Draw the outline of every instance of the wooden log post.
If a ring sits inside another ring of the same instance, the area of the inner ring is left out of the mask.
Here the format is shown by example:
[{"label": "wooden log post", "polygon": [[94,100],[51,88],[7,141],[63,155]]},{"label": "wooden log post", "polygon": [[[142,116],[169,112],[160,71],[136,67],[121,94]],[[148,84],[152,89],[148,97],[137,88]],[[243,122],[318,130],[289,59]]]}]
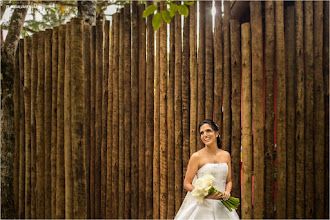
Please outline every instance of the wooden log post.
[{"label": "wooden log post", "polygon": [[112,181],[112,143],[113,139],[112,135],[113,133],[112,129],[113,101],[113,62],[114,56],[113,58],[114,48],[114,39],[113,24],[111,25],[110,46],[109,71],[105,74],[108,74],[108,104],[107,125],[107,176],[106,197],[106,217],[107,219],[111,218],[111,213],[112,199],[111,195]]},{"label": "wooden log post", "polygon": [[59,28],[58,37],[59,41],[58,58],[58,78],[57,111],[57,138],[56,161],[56,218],[65,218],[65,171],[71,169],[67,162],[65,165],[64,151],[65,143],[64,124],[65,126],[64,117],[64,94],[65,72],[65,52],[66,28],[63,24]]},{"label": "wooden log post", "polygon": [[20,79],[20,94],[23,94],[20,98],[20,129],[19,150],[19,159],[20,157],[19,166],[19,179],[18,210],[18,217],[21,218],[25,218],[24,208],[25,202],[25,115],[24,96],[24,43],[25,45],[24,40],[20,40],[19,55],[20,64],[19,62]]},{"label": "wooden log post", "polygon": [[[299,191],[299,187],[295,184],[298,179],[299,174],[295,172],[298,171],[299,165],[302,161],[295,160],[295,157],[298,156],[297,151],[298,149],[296,144],[295,146],[295,117],[296,119],[295,110],[295,89],[296,61],[299,62],[299,54],[296,55],[296,49],[300,48],[300,53],[303,52],[301,46],[298,41],[299,35],[298,27],[301,22],[301,15],[299,19],[297,12],[295,20],[295,7],[292,5],[285,8],[285,31],[286,59],[287,87],[287,106],[291,106],[287,110],[287,146],[291,146],[287,148],[287,188],[288,188],[286,197],[287,201],[292,201],[292,205],[287,207],[287,218],[294,218],[295,215],[296,205],[298,201],[296,199],[296,195],[299,197],[296,193],[296,190]],[[297,26],[297,31],[295,27],[295,26]]]},{"label": "wooden log post", "polygon": [[123,53],[124,59],[124,87],[125,113],[124,117],[125,117],[124,121],[125,135],[126,135],[125,140],[125,197],[124,214],[124,218],[128,219],[132,216],[130,215],[131,209],[131,185],[130,181],[131,175],[131,107],[130,109],[131,103],[131,36],[130,4],[125,4],[124,9],[124,55]]},{"label": "wooden log post", "polygon": [[189,66],[190,74],[190,142],[190,155],[197,151],[197,136],[198,138],[197,131],[197,116],[198,118],[197,111],[198,97],[197,88],[198,84],[197,65],[197,38],[196,34],[197,20],[197,4],[192,4],[194,5],[189,6],[189,14],[190,19],[189,26],[189,39],[190,59],[189,57],[190,63],[190,68]]},{"label": "wooden log post", "polygon": [[287,131],[286,122],[286,86],[285,63],[285,55],[284,32],[284,15],[283,2],[278,0],[275,4],[275,31],[276,39],[275,37],[276,47],[276,97],[277,101],[276,106],[276,135],[277,157],[277,218],[286,218],[286,209],[287,205],[286,200],[287,187],[286,180],[287,176],[286,172],[287,166],[286,149],[286,129]]},{"label": "wooden log post", "polygon": [[132,86],[131,93],[131,99],[132,103],[131,114],[132,112],[131,118],[132,122],[131,127],[132,131],[131,162],[131,184],[132,188],[131,203],[131,218],[138,218],[138,213],[139,207],[138,209],[139,184],[138,173],[139,175],[138,167],[138,163],[139,153],[138,149],[139,145],[139,116],[138,118],[139,110],[139,82],[138,69],[139,47],[139,25],[138,20],[139,16],[137,2],[133,0],[132,5],[132,42],[131,71],[132,77],[131,88]]},{"label": "wooden log post", "polygon": [[[326,162],[329,161],[329,113],[328,115],[329,109],[329,61],[329,47],[329,2],[327,1],[325,2],[324,3],[324,26],[323,24],[324,29],[323,33],[324,35],[323,37],[324,45],[328,45],[323,48],[323,58],[325,62],[323,62],[324,86],[325,94],[325,154],[324,152],[325,157],[324,161]],[[325,191],[324,196],[325,194],[324,202],[325,200],[324,218],[329,218],[329,166],[325,166]]]},{"label": "wooden log post", "polygon": [[[104,20],[104,35],[103,39],[104,43],[103,53],[104,53],[103,63],[102,95],[102,134],[101,157],[101,174],[106,174],[107,172],[107,119],[108,111],[108,86],[109,64],[110,42],[109,37],[110,29],[110,21]],[[106,218],[106,195],[107,179],[107,175],[101,175],[101,218]]]},{"label": "wooden log post", "polygon": [[252,219],[253,210],[252,207],[252,148],[252,97],[251,90],[252,92],[251,54],[251,40],[250,23],[244,23],[241,27],[241,37],[242,59],[242,113],[243,111],[242,118],[242,149],[243,153],[242,158],[243,161],[242,166],[242,181],[246,184],[242,184],[241,201],[241,217],[245,219]]},{"label": "wooden log post", "polygon": [[71,93],[71,122],[72,144],[72,157],[73,201],[73,218],[87,218],[86,180],[85,159],[85,144],[83,128],[84,120],[84,77],[83,54],[83,20],[76,18],[72,20],[72,26],[71,39],[73,40],[71,44]]},{"label": "wooden log post", "polygon": [[[223,129],[222,122],[222,103],[223,95],[222,97],[223,83],[223,43],[222,16],[215,16],[214,33],[214,38],[213,36],[214,42],[214,96],[214,121],[218,124],[221,135]],[[215,4],[216,12],[220,14],[222,13],[222,5],[221,1],[216,1]]]},{"label": "wooden log post", "polygon": [[91,102],[91,116],[90,127],[91,131],[91,135],[90,164],[90,208],[91,218],[95,218],[95,152],[96,148],[95,141],[96,136],[95,133],[95,105],[96,89],[96,85],[95,74],[96,68],[95,64],[96,60],[95,48],[96,42],[96,26],[92,26],[91,35],[91,96],[90,94]]},{"label": "wooden log post", "polygon": [[114,38],[113,37],[114,43],[114,48],[113,53],[114,51],[113,58],[114,56],[113,65],[113,114],[112,129],[113,133],[112,135],[113,139],[112,148],[112,192],[111,190],[112,198],[112,214],[111,218],[118,218],[118,205],[119,199],[118,195],[119,173],[119,168],[118,164],[119,156],[119,129],[118,131],[119,114],[118,110],[119,106],[118,86],[119,80],[118,76],[119,64],[119,14],[115,14],[113,18]]},{"label": "wooden log post", "polygon": [[20,108],[24,107],[20,105],[20,78],[19,63],[23,61],[19,61],[19,53],[21,45],[21,39],[20,41],[15,54],[14,71],[15,69],[14,78],[14,87],[13,85],[14,93],[14,118],[15,128],[14,141],[15,145],[14,150],[15,154],[14,155],[13,188],[14,198],[15,218],[19,218],[19,211],[18,213],[19,207],[19,178],[20,148]]},{"label": "wooden log post", "polygon": [[[153,175],[153,162],[154,128],[153,120],[154,110],[154,105],[153,107],[154,99],[154,31],[152,25],[152,16],[149,15],[147,25],[147,52],[146,79],[146,139],[146,153],[145,163],[146,169],[146,219],[153,219],[153,183],[152,179]],[[127,29],[127,33],[131,34],[130,33],[130,25]],[[147,6],[153,4],[150,0],[147,4]],[[130,46],[130,40],[127,36],[127,42]],[[127,20],[129,26],[129,6],[128,9],[128,22]],[[127,181],[130,181],[130,176],[127,175]],[[126,79],[129,83],[126,87],[126,89],[128,85],[130,87],[130,80]],[[131,113],[127,111],[130,114],[126,116],[128,120]],[[130,62],[126,68],[130,69]],[[127,184],[127,188],[131,188],[131,186]],[[130,101],[130,96],[128,93],[127,95]],[[130,52],[130,47],[129,45],[127,47]],[[127,72],[129,78],[131,74]],[[130,191],[125,194],[131,194]],[[131,152],[127,151],[126,155]],[[130,56],[130,53],[126,56]],[[131,133],[130,129],[128,133]],[[128,147],[130,150],[130,145]],[[128,57],[128,61],[130,60]],[[129,163],[130,161],[126,162]]]},{"label": "wooden log post", "polygon": [[[184,42],[183,40],[182,63],[182,133],[183,139],[182,164],[182,182],[184,180],[190,155],[190,98],[190,86],[189,69],[190,43],[189,34],[190,34],[189,30],[190,26],[190,16],[184,18],[183,36]],[[182,185],[181,188],[182,192],[181,197],[182,202],[185,197],[187,192]]]},{"label": "wooden log post", "polygon": [[51,43],[52,35],[52,30],[48,29],[45,33],[45,90],[44,103],[45,101],[44,113],[45,121],[44,119],[45,149],[45,218],[50,219],[51,217],[51,127],[52,93],[52,62],[51,64],[52,59],[51,54],[52,56],[52,41]]},{"label": "wooden log post", "polygon": [[145,214],[146,212],[145,207],[146,203],[145,196],[146,189],[145,185],[146,183],[145,168],[145,132],[146,126],[145,122],[146,116],[146,73],[146,19],[142,17],[143,12],[145,8],[145,4],[141,4],[138,6],[139,22],[139,64],[138,68],[139,76],[138,74],[139,80],[139,112],[138,116],[139,120],[139,148],[138,146],[139,152],[138,154],[139,156],[138,164],[139,168],[139,184],[138,182],[139,188],[139,200],[138,198],[139,207],[138,218],[145,218]]},{"label": "wooden log post", "polygon": [[274,2],[268,0],[265,4],[265,66],[265,218],[275,218],[274,205],[274,174],[275,170],[274,155],[274,41],[275,37],[274,32],[275,32],[274,9],[275,9]]},{"label": "wooden log post", "polygon": [[[198,100],[197,113],[198,114],[197,119],[197,126],[201,121],[205,119],[205,6],[206,2],[200,0],[199,5],[199,38],[198,51],[197,60],[198,64],[197,68],[198,74],[198,85],[197,89],[198,93],[197,96]],[[204,146],[200,138],[197,138],[197,151],[201,149]],[[198,129],[196,133],[199,133]]]},{"label": "wooden log post", "polygon": [[[231,47],[231,74],[232,82],[231,101],[232,117],[231,124],[232,122],[231,139],[231,157],[232,177],[233,185],[231,194],[236,197],[241,198],[241,135],[241,68],[240,61],[241,57],[240,48],[240,23],[236,20],[231,20],[230,23]],[[241,213],[239,208],[237,212],[239,216]]]},{"label": "wooden log post", "polygon": [[262,19],[261,2],[250,2],[251,27],[252,59],[252,115],[253,131],[252,129],[253,137],[253,161],[254,183],[254,198],[253,218],[263,218],[263,211],[264,195],[263,197],[264,189],[264,156],[263,158],[264,150],[264,134],[263,111],[263,65],[262,32],[263,29],[262,24]]},{"label": "wooden log post", "polygon": [[119,125],[118,123],[119,131],[119,192],[118,190],[119,196],[119,205],[118,218],[124,218],[125,191],[125,162],[125,133],[124,121],[125,117],[124,113],[125,113],[124,99],[121,97],[124,97],[124,38],[124,11],[122,8],[120,12],[119,29],[119,94]]},{"label": "wooden log post", "polygon": [[[153,219],[160,219],[160,47],[160,29],[156,33],[156,45],[155,68],[155,82],[154,86],[155,90],[154,103],[154,139],[153,162]],[[132,89],[134,88],[132,85]],[[133,79],[132,82],[133,85]],[[132,183],[133,186],[133,180]],[[133,119],[132,122],[133,124]]]},{"label": "wooden log post", "polygon": [[[31,218],[31,131],[30,127],[31,121],[31,58],[32,53],[31,49],[32,43],[32,37],[27,37],[24,42],[24,93],[25,125],[25,197],[24,195],[25,201],[24,206],[25,214],[25,218]],[[43,127],[43,123],[39,125]],[[44,57],[41,58],[44,59]]]},{"label": "wooden log post", "polygon": [[[52,117],[51,122],[52,120],[51,141],[51,186],[52,190],[51,195],[51,218],[56,218],[56,159],[57,137],[57,104],[58,82],[58,51],[59,47],[58,40],[58,35],[59,27],[55,27],[53,30],[52,41]],[[38,40],[38,39],[37,38],[35,43],[37,46]]]},{"label": "wooden log post", "polygon": [[314,2],[314,38],[315,42],[314,47],[314,61],[315,59],[314,68],[314,101],[315,99],[314,105],[315,123],[314,150],[315,156],[314,154],[315,181],[315,201],[318,201],[315,204],[315,218],[324,218],[324,205],[317,205],[320,204],[324,204],[324,169],[325,165],[324,156],[324,142],[325,144],[324,135],[325,135],[324,131],[325,125],[324,121],[325,117],[324,106],[324,97],[323,74],[323,42],[323,2]]},{"label": "wooden log post", "polygon": [[305,162],[304,160],[305,173],[304,177],[305,181],[304,208],[305,206],[305,218],[314,218],[315,213],[314,212],[315,208],[314,203],[314,191],[315,193],[314,184],[314,167],[313,163],[314,151],[313,126],[313,122],[314,96],[314,57],[313,50],[314,46],[313,29],[313,2],[306,1],[304,4],[304,49],[305,71],[305,119],[304,123],[305,151]]},{"label": "wooden log post", "polygon": [[181,31],[181,15],[175,18],[175,61],[174,84],[174,113],[175,117],[174,119],[175,143],[174,147],[175,155],[175,162],[174,167],[175,172],[174,176],[175,184],[174,183],[175,188],[174,199],[175,197],[174,211],[174,215],[178,211],[181,205],[182,190],[183,186],[182,171],[183,138],[182,127],[182,54]]},{"label": "wooden log post", "polygon": [[65,170],[64,168],[65,187],[64,191],[65,195],[65,218],[73,218],[73,181],[72,177],[73,173],[72,166],[72,140],[71,133],[72,135],[71,126],[71,78],[72,74],[71,73],[71,41],[72,43],[71,36],[72,27],[71,23],[67,23],[65,27],[66,27],[65,38],[65,64],[64,71],[65,69],[64,80],[64,139],[64,164]]},{"label": "wooden log post", "polygon": [[265,190],[265,207],[264,218],[275,218],[274,214],[274,174],[275,170],[274,157],[274,41],[275,37],[274,33],[275,29],[274,14],[274,2],[268,0],[265,4],[265,70],[265,135]]},{"label": "wooden log post", "polygon": [[[295,12],[294,14],[292,9],[291,13],[296,15],[296,17],[291,19],[296,21],[296,55],[296,70],[293,68],[288,69],[287,73],[288,77],[288,101],[287,106],[293,106],[295,105],[291,105],[294,101],[293,97],[290,97],[291,87],[294,88],[294,81],[296,85],[296,90],[294,96],[296,101],[295,106],[295,119],[292,121],[289,114],[289,109],[294,109],[294,108],[288,108],[288,132],[291,130],[289,124],[295,125],[295,141],[289,144],[289,139],[287,141],[287,146],[295,146],[295,156],[293,151],[290,159],[289,154],[289,150],[294,150],[294,147],[288,147],[287,160],[288,158],[288,166],[287,171],[292,166],[294,171],[294,161],[296,162],[295,169],[296,178],[295,182],[288,182],[288,191],[287,195],[289,195],[290,190],[295,191],[295,215],[293,215],[294,209],[289,206],[287,212],[289,218],[304,218],[305,214],[304,205],[304,163],[305,159],[304,155],[305,151],[304,146],[305,146],[304,139],[304,129],[305,107],[305,79],[304,64],[303,27],[303,2],[295,2]],[[287,197],[287,201],[294,201],[294,196]],[[287,48],[287,56],[291,55],[291,52]],[[290,176],[291,176],[294,172],[288,173],[288,181]],[[290,48],[290,43],[286,43],[287,47]],[[288,65],[294,61],[290,59]],[[292,77],[293,74],[296,73],[296,78]],[[286,136],[289,138],[289,134]],[[292,130],[294,130],[293,126]]]},{"label": "wooden log post", "polygon": [[102,91],[103,77],[104,47],[103,42],[104,44],[104,37],[103,33],[104,29],[104,20],[100,18],[96,20],[96,35],[95,54],[96,56],[95,63],[95,112],[95,164],[94,179],[95,177],[95,218],[101,218],[101,211],[102,207],[101,200],[101,164],[102,132]]},{"label": "wooden log post", "polygon": [[175,200],[174,198],[175,194],[175,123],[174,118],[175,120],[174,107],[174,99],[175,63],[175,21],[178,18],[172,18],[170,25],[170,34],[169,39],[170,43],[169,56],[169,71],[168,75],[167,98],[167,119],[168,139],[167,141],[168,145],[167,149],[168,179],[168,191],[167,212],[167,218],[174,218]]},{"label": "wooden log post", "polygon": [[[161,124],[160,131],[160,219],[163,219],[167,218],[167,202],[168,192],[167,185],[168,187],[167,168],[167,119],[166,121],[167,115],[167,110],[166,112],[167,104],[166,96],[167,94],[167,35],[167,27],[164,22],[160,28],[160,70],[160,126]],[[161,9],[165,8],[164,2],[161,2]]]},{"label": "wooden log post", "polygon": [[213,41],[212,20],[212,1],[205,1],[205,22],[203,26],[205,26],[205,30],[204,28],[205,34],[205,118],[209,119],[213,119],[214,95],[214,76],[213,51]]},{"label": "wooden log post", "polygon": [[230,65],[230,29],[229,25],[230,3],[229,1],[225,1],[224,4],[224,14],[225,14],[223,22],[224,50],[224,64],[223,87],[223,120],[222,141],[221,139],[222,143],[223,150],[230,152],[231,129],[231,93],[231,88]]},{"label": "wooden log post", "polygon": [[90,171],[91,149],[91,93],[91,79],[92,67],[91,63],[92,51],[92,40],[91,42],[92,27],[86,23],[84,26],[84,39],[83,37],[84,43],[83,47],[84,63],[84,84],[85,82],[84,91],[85,98],[84,101],[84,134],[86,150],[85,152],[86,164],[86,173],[87,195],[86,193],[87,199],[87,218],[91,218],[91,212],[90,181]]}]

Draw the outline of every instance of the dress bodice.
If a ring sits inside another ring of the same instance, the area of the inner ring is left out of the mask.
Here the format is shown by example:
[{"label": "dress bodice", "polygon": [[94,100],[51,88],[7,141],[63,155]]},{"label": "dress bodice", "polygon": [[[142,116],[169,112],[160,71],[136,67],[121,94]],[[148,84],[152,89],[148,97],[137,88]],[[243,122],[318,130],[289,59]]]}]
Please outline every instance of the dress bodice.
[{"label": "dress bodice", "polygon": [[199,178],[207,174],[210,174],[214,176],[215,178],[214,182],[213,180],[213,185],[217,190],[221,192],[225,191],[227,175],[228,175],[228,164],[226,163],[206,163],[205,165],[200,168],[197,172],[197,178]]}]

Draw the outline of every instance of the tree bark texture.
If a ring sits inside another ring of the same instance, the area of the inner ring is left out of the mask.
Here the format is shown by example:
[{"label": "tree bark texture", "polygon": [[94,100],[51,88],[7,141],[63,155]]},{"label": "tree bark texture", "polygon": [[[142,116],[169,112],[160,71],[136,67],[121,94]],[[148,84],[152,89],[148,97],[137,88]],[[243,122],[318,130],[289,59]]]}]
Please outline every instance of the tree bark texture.
[{"label": "tree bark texture", "polygon": [[242,59],[242,124],[242,151],[245,152],[242,156],[242,181],[246,184],[242,184],[241,201],[241,214],[242,218],[247,219],[251,219],[253,214],[252,203],[252,154],[253,156],[252,147],[252,92],[252,84],[251,61],[251,38],[250,23],[244,23],[241,27],[241,37]]},{"label": "tree bark texture", "polygon": [[77,1],[78,9],[78,16],[76,17],[83,19],[84,21],[84,23],[91,25],[95,25],[96,21],[96,5],[97,1],[96,0],[93,0],[89,1]]},{"label": "tree bark texture", "polygon": [[205,22],[203,26],[205,26],[204,32],[205,30],[205,64],[205,118],[209,119],[213,119],[214,96],[214,77],[213,50],[213,41],[212,20],[212,12],[211,14],[212,6],[212,2],[210,1],[206,1],[205,4],[205,16],[204,20]]},{"label": "tree bark texture", "polygon": [[263,30],[262,23],[262,17],[261,2],[250,2],[251,25],[252,49],[252,115],[253,131],[252,129],[253,137],[253,161],[254,183],[254,200],[253,218],[263,218],[264,178],[264,156],[263,158],[264,150],[264,132],[263,109],[263,58],[262,31]]}]

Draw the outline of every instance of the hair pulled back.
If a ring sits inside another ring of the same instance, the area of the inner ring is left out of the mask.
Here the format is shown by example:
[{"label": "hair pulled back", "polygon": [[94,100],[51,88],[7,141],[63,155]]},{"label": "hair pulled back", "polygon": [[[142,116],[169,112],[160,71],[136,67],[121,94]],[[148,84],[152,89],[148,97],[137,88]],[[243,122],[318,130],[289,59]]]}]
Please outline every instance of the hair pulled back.
[{"label": "hair pulled back", "polygon": [[[207,124],[211,126],[211,127],[215,132],[219,131],[219,128],[217,124],[213,121],[209,119],[206,119],[202,121],[199,125],[198,130],[200,130],[200,128],[203,124]],[[220,139],[220,135],[218,135],[217,138],[217,145],[220,150],[222,147]]]}]

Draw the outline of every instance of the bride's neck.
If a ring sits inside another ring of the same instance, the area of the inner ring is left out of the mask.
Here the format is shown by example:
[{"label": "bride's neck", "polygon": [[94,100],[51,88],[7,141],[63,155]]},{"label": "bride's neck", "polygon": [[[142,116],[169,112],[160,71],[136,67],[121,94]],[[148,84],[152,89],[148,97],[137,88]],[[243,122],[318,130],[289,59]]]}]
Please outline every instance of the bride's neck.
[{"label": "bride's neck", "polygon": [[205,146],[207,151],[210,153],[215,153],[218,149],[217,144],[213,144],[211,145],[207,145]]}]

